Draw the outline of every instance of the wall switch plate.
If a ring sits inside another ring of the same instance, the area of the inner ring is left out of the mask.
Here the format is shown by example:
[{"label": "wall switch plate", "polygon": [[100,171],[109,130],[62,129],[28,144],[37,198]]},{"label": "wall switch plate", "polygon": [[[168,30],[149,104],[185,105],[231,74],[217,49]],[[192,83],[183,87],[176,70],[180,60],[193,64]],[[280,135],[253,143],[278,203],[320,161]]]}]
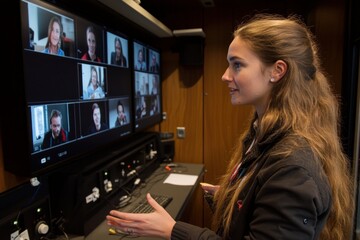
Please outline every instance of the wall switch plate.
[{"label": "wall switch plate", "polygon": [[177,137],[183,139],[185,138],[185,127],[177,127]]}]

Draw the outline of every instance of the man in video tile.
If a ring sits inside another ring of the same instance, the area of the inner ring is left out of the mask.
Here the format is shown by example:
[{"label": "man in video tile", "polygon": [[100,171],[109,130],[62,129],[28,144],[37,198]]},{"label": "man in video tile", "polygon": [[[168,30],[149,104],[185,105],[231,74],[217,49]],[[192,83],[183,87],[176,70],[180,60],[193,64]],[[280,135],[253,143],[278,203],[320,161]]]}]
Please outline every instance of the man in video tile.
[{"label": "man in video tile", "polygon": [[62,115],[60,111],[55,109],[51,112],[50,119],[50,130],[45,134],[43,142],[41,148],[44,149],[48,148],[64,143],[68,140],[68,132],[64,129],[62,127]]}]

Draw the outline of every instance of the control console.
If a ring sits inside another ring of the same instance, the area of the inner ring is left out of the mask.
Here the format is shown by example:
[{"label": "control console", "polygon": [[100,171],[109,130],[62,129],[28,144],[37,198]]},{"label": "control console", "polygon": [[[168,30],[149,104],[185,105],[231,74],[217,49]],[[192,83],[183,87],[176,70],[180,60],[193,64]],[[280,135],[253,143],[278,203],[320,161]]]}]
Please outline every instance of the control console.
[{"label": "control console", "polygon": [[156,133],[142,134],[128,142],[129,143],[97,156],[88,157],[76,165],[63,169],[56,174],[52,174],[50,181],[51,189],[52,209],[53,215],[64,220],[63,228],[65,232],[77,235],[87,235],[104,220],[107,213],[118,206],[120,198],[126,194],[126,189],[131,189],[137,186],[143,177],[152,172],[158,167],[160,163],[157,157],[157,153],[159,150],[159,137]]},{"label": "control console", "polygon": [[49,233],[51,229],[51,219],[50,202],[48,196],[46,183],[44,182],[37,186],[33,186],[28,183],[21,185],[16,188],[4,193],[0,196],[1,200],[0,213],[0,239],[21,240],[35,240],[46,239],[46,237]]}]

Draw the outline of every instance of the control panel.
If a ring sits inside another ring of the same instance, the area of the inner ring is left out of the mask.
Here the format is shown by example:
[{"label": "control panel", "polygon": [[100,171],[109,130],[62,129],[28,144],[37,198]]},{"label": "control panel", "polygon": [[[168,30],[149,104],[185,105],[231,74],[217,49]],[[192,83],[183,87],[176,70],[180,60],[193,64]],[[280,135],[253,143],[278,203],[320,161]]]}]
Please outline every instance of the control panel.
[{"label": "control panel", "polygon": [[[51,217],[50,212],[49,199],[45,197],[32,202],[27,205],[19,207],[21,208],[12,209],[12,213],[7,216],[1,218],[0,223],[0,239],[21,240],[37,240],[44,239],[50,231],[51,223]],[[11,204],[8,208],[12,208]],[[26,200],[32,200],[30,198]]]},{"label": "control panel", "polygon": [[62,226],[66,233],[80,235],[87,235],[104,220],[107,213],[118,206],[120,198],[125,195],[126,191],[130,191],[140,184],[142,180],[149,172],[153,172],[160,164],[157,155],[159,148],[159,140],[157,135],[152,134],[138,137],[130,146],[120,147],[112,152],[109,152],[110,158],[105,156],[106,160],[88,158],[84,162],[96,162],[99,164],[88,164],[88,167],[83,167],[87,165],[82,163],[77,166],[64,169],[51,177],[50,182],[51,187],[52,211],[55,218],[62,218],[64,223]]}]

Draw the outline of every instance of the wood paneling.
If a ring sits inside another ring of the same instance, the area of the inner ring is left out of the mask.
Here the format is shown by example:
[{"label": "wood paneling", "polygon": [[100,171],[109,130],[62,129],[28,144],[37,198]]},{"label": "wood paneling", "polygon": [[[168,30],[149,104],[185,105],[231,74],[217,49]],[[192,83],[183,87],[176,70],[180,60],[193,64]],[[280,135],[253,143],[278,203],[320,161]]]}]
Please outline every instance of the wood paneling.
[{"label": "wood paneling", "polygon": [[[174,161],[178,162],[197,163],[203,163],[203,74],[203,67],[179,67],[179,54],[172,51],[170,47],[162,52],[163,74],[162,90],[163,92],[163,112],[166,112],[167,119],[162,122],[160,128],[162,132],[173,132],[175,135],[175,156]],[[200,205],[191,204],[187,209],[183,220],[198,225],[202,225],[202,193],[200,189],[197,189],[191,202],[199,203]],[[176,137],[176,127],[185,127],[186,136],[182,140]]]},{"label": "wood paneling", "polygon": [[[207,170],[204,181],[214,184],[218,184],[218,178],[225,173],[226,167],[231,155],[231,152],[239,136],[244,130],[244,126],[248,121],[250,114],[250,108],[242,106],[233,106],[230,100],[229,89],[226,83],[222,82],[221,78],[228,65],[226,57],[229,44],[232,40],[233,24],[233,16],[226,10],[220,11],[215,11],[206,11],[205,18],[206,45],[205,52],[204,79],[204,161]],[[210,227],[211,223],[211,213],[207,205],[204,211],[204,226]]]},{"label": "wood paneling", "polygon": [[336,94],[340,96],[341,92],[341,85],[343,73],[343,55],[345,27],[345,4],[341,1],[332,1],[320,4],[317,8],[314,8],[310,17],[310,24],[314,26],[314,33],[317,37],[319,46],[319,50],[324,69],[327,71],[330,81],[331,79],[332,86]]}]

